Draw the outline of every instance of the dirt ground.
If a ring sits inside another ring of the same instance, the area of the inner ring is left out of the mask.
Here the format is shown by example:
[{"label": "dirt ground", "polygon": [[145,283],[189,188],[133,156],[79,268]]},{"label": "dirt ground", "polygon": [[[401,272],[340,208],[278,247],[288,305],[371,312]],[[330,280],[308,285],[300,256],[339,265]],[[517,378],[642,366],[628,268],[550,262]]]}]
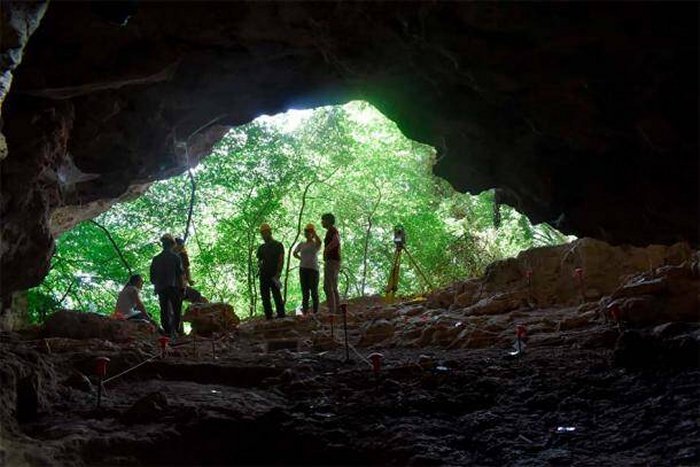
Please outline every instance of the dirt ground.
[{"label": "dirt ground", "polygon": [[[572,246],[543,250],[496,265],[483,279],[466,281],[436,292],[425,299],[388,306],[375,297],[349,301],[347,314],[349,347],[346,352],[342,319],[324,314],[313,318],[292,317],[268,322],[254,318],[207,338],[180,337],[162,356],[157,338],[135,325],[132,337],[102,317],[67,311],[39,333],[3,334],[0,340],[1,465],[494,465],[534,466],[549,465],[700,465],[700,320],[698,315],[699,263],[682,258],[678,266],[661,259],[657,268],[650,267],[648,250],[614,250],[588,242],[577,247],[583,261],[572,261]],[[101,404],[97,409],[96,357],[110,357]],[[528,344],[523,353],[513,356],[516,326],[525,326]],[[369,356],[382,353],[381,367],[375,372]],[[539,263],[536,279],[520,270]],[[80,336],[66,337],[75,331],[76,319],[81,322]],[[586,263],[584,281],[575,268]],[[112,336],[86,338],[90,332]]]},{"label": "dirt ground", "polygon": [[[604,346],[617,331],[599,324],[583,332],[574,331],[547,345],[530,345],[521,357],[510,357],[510,348],[458,349],[392,347],[381,350],[385,358],[378,374],[352,350],[346,363],[344,348],[320,352],[283,349],[261,353],[251,336],[223,338],[212,355],[211,343],[199,340],[196,359],[191,341],[123,376],[106,384],[101,408],[97,410],[95,388],[71,374],[93,374],[94,358],[100,354],[112,358],[108,372],[111,376],[158,353],[155,343],[130,344],[122,348],[97,342],[70,350],[40,356],[50,361],[61,381],[49,410],[20,425],[22,433],[35,444],[24,456],[30,464],[101,465],[354,464],[450,465],[694,465],[700,462],[700,411],[697,398],[700,393],[700,369],[696,366],[651,365],[641,369],[617,364],[614,351]],[[602,346],[590,346],[591,337]],[[368,349],[356,349],[365,357]]]}]

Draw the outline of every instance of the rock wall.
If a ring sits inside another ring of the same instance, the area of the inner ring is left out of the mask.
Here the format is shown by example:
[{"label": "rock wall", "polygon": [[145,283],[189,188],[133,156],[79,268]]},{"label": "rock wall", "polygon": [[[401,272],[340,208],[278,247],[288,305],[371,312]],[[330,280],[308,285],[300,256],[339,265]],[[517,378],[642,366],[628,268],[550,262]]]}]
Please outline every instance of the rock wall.
[{"label": "rock wall", "polygon": [[692,259],[694,251],[686,244],[681,243],[670,246],[654,245],[645,248],[624,246],[616,247],[595,239],[583,238],[569,244],[531,249],[521,253],[515,258],[497,262],[489,266],[483,277],[457,283],[450,287],[433,292],[428,299],[428,307],[455,310],[466,309],[469,314],[491,314],[524,307],[572,306],[584,302],[596,301],[612,293],[625,282],[628,277],[646,271],[652,271],[662,266],[679,265]]},{"label": "rock wall", "polygon": [[[2,71],[14,70],[14,83],[2,107],[8,154],[2,162],[1,235],[2,296],[37,284],[47,272],[55,235],[125,197],[137,195],[154,180],[171,176],[196,163],[229,126],[242,124],[261,114],[365,98],[394,120],[409,137],[435,145],[441,154],[435,170],[458,189],[475,192],[499,186],[505,201],[529,215],[534,222],[547,221],[564,231],[611,241],[642,244],[698,241],[697,152],[697,6],[691,3],[622,5],[604,4],[354,3],[129,2],[52,2],[39,27],[24,48],[37,19],[18,34],[23,65],[2,63]],[[16,9],[3,9],[3,39]]]}]

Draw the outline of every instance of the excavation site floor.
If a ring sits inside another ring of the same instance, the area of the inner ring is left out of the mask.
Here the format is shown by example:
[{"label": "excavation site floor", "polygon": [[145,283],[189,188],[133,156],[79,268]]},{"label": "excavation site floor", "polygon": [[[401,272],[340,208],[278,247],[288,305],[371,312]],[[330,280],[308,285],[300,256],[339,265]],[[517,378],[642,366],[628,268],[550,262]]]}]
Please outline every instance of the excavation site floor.
[{"label": "excavation site floor", "polygon": [[[141,352],[93,343],[89,347],[48,356],[65,384],[56,384],[60,397],[33,421],[21,424],[22,433],[34,441],[28,459],[32,463],[105,465],[356,464],[465,465],[692,465],[698,463],[700,371],[696,368],[629,369],[615,365],[612,351],[579,348],[584,335],[580,331],[555,345],[529,346],[521,357],[510,357],[509,348],[480,349],[400,348],[383,349],[383,365],[377,373],[353,351],[346,363],[344,348],[323,352],[282,350],[263,353],[248,350],[241,340],[220,340],[214,357],[211,346],[200,341],[197,358],[183,346],[105,385],[101,407],[97,410],[95,388],[66,374],[73,368],[90,375],[96,356],[109,355],[111,374],[145,360]],[[599,327],[589,331],[604,341],[610,330]]]},{"label": "excavation site floor", "polygon": [[[354,299],[347,302],[347,343],[341,316],[290,317],[271,321],[256,318],[239,322],[228,305],[210,304],[191,313],[193,326],[216,325],[207,333],[181,338],[162,347],[148,327],[73,310],[57,312],[41,327],[19,333],[3,333],[0,342],[0,363],[2,440],[0,456],[6,465],[565,465],[700,465],[700,327],[698,311],[700,264],[698,253],[683,247],[625,249],[582,238],[575,244],[523,252],[518,258],[494,264],[482,278],[467,280],[433,292],[425,298],[388,305],[377,297]],[[109,357],[99,409],[97,358]],[[513,356],[518,334],[525,351]]]}]

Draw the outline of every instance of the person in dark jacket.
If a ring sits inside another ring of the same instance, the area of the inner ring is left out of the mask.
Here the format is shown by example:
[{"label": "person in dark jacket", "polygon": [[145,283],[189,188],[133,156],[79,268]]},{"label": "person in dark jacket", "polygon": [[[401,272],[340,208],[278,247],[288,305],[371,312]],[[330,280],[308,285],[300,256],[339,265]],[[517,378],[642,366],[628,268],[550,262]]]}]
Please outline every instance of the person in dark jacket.
[{"label": "person in dark jacket", "polygon": [[260,290],[261,298],[266,319],[272,319],[272,309],[270,297],[271,292],[275,302],[277,318],[283,318],[285,315],[284,305],[281,293],[281,283],[280,279],[284,263],[284,246],[273,238],[271,227],[267,224],[260,225],[260,233],[264,241],[259,247],[257,251],[257,255],[259,266]]},{"label": "person in dark jacket", "polygon": [[322,214],[322,225],[326,230],[324,241],[323,257],[324,261],[324,290],[329,313],[333,314],[338,313],[340,302],[340,297],[338,289],[338,278],[341,265],[341,244],[339,232],[335,226],[335,219],[334,215],[330,213]]},{"label": "person in dark jacket", "polygon": [[170,234],[166,234],[161,237],[162,252],[153,258],[150,268],[150,282],[154,285],[155,293],[158,294],[161,313],[161,325],[166,333],[174,338],[180,327],[183,291],[185,287],[183,274],[184,270],[179,255],[172,251],[175,244],[174,238]]}]

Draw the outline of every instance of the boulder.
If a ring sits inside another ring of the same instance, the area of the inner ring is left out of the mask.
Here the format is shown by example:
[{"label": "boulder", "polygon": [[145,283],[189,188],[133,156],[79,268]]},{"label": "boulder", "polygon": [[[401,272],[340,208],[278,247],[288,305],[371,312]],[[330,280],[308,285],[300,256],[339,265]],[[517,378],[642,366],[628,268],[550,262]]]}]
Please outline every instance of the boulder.
[{"label": "boulder", "polygon": [[454,297],[453,308],[465,308],[469,306],[473,305],[478,298],[481,285],[480,281],[474,280],[470,280],[463,284],[462,292],[458,294]]},{"label": "boulder", "polygon": [[479,328],[466,328],[461,331],[451,345],[451,347],[466,348],[483,348],[492,346],[498,344],[501,339],[498,335]]},{"label": "boulder", "polygon": [[660,318],[660,310],[654,297],[649,295],[641,295],[643,296],[632,297],[625,299],[620,306],[622,320],[633,326],[639,326],[650,325],[658,322]]},{"label": "boulder", "polygon": [[379,319],[366,324],[362,327],[359,345],[362,346],[367,346],[379,343],[389,339],[393,337],[395,332],[394,325],[385,319]]},{"label": "boulder", "polygon": [[619,310],[619,319],[632,326],[640,326],[657,325],[662,323],[684,321],[695,322],[700,320],[700,280],[694,276],[691,265],[687,263],[681,266],[664,266],[650,272],[629,277],[627,282],[617,289],[610,298],[601,300],[601,311],[606,312],[613,309]]},{"label": "boulder", "polygon": [[657,278],[647,279],[643,278],[624,285],[613,294],[613,298],[634,296],[641,295],[659,295],[667,290],[666,281],[662,276]]},{"label": "boulder", "polygon": [[325,351],[332,350],[336,348],[340,347],[340,343],[333,339],[328,332],[320,331],[311,331],[311,345],[314,351]]},{"label": "boulder", "polygon": [[527,305],[527,303],[521,294],[513,293],[503,293],[483,299],[466,309],[467,314],[476,315],[489,315],[505,313]]},{"label": "boulder", "polygon": [[74,339],[83,339],[98,338],[118,342],[124,342],[136,339],[143,339],[150,338],[155,332],[155,327],[149,323],[138,321],[116,320],[100,314],[67,310],[61,310],[50,316],[44,324],[42,331],[43,337],[58,337]]},{"label": "boulder", "polygon": [[[518,257],[496,262],[490,265],[482,278],[464,281],[433,292],[428,297],[427,308],[468,309],[475,314],[492,314],[504,312],[524,305],[542,307],[574,305],[583,302],[597,300],[618,290],[616,298],[625,296],[648,295],[661,295],[672,285],[668,283],[672,276],[683,275],[680,264],[689,264],[686,268],[692,276],[693,266],[692,251],[687,244],[680,243],[670,246],[654,245],[644,248],[625,246],[613,246],[595,239],[582,238],[569,244],[536,248],[521,252]],[[664,271],[664,278],[648,277],[639,273],[656,269]],[[624,291],[618,288],[623,284],[627,284]],[[509,296],[514,299],[515,303],[508,303]],[[630,282],[631,278],[636,278],[634,283]]]},{"label": "boulder", "polygon": [[427,311],[423,305],[412,305],[410,306],[404,307],[399,310],[399,316],[405,317],[409,317],[416,316]]},{"label": "boulder", "polygon": [[230,332],[236,329],[240,322],[231,305],[224,303],[196,303],[189,306],[183,318],[183,320],[191,323],[193,331],[199,335],[207,336],[216,333]]},{"label": "boulder", "polygon": [[577,314],[572,315],[563,317],[558,326],[558,331],[568,331],[583,328],[589,326],[594,315],[588,314]]}]

